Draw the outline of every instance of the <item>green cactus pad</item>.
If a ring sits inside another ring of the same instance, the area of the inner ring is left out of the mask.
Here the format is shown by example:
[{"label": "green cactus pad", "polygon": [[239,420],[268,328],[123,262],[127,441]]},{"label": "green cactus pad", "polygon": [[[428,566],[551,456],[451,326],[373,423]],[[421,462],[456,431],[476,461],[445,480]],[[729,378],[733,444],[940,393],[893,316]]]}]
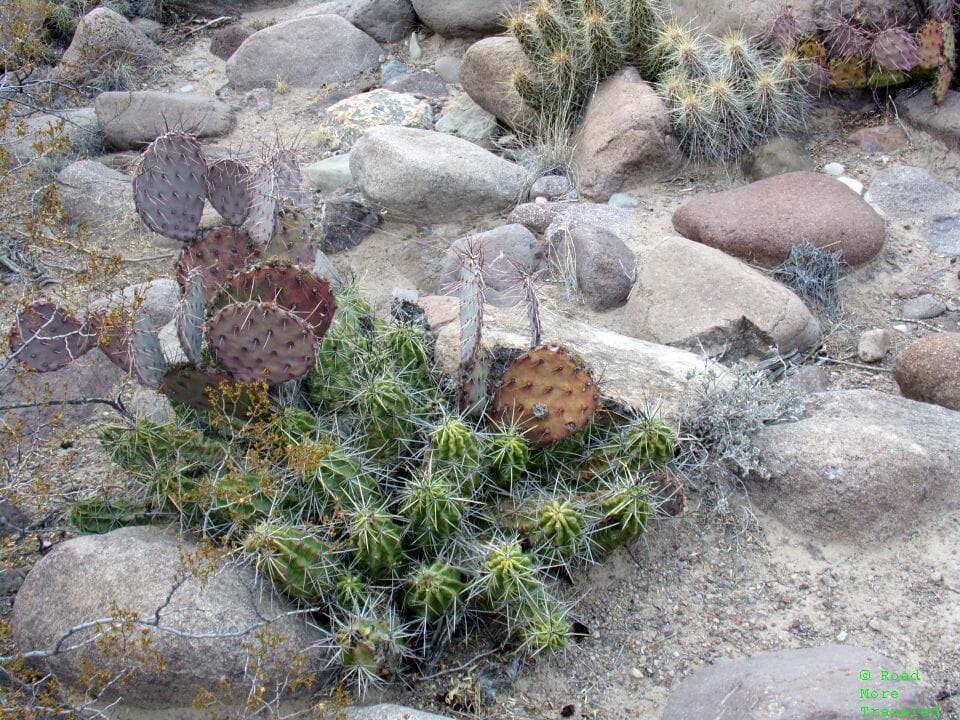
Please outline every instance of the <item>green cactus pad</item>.
[{"label": "green cactus pad", "polygon": [[241,228],[219,227],[207,231],[200,239],[184,248],[177,263],[177,279],[182,288],[186,287],[187,277],[194,272],[200,272],[204,281],[206,302],[212,301],[229,278],[260,257],[260,252],[246,231]]},{"label": "green cactus pad", "polygon": [[208,321],[208,340],[218,364],[240,382],[252,383],[265,380],[272,385],[303,376],[316,362],[316,338],[308,325],[293,312],[272,303],[258,302],[242,302],[224,306]]},{"label": "green cactus pad", "polygon": [[335,300],[330,290],[329,282],[300,267],[281,263],[267,263],[235,274],[224,282],[210,306],[210,312],[214,313],[229,304],[241,302],[270,302],[290,311],[306,323],[317,338],[322,338],[331,324],[336,306]]},{"label": "green cactus pad", "polygon": [[207,180],[207,195],[211,205],[229,225],[238,226],[243,224],[250,212],[252,201],[252,170],[245,162],[232,158],[224,158],[211,162],[208,167]]},{"label": "green cactus pad", "polygon": [[404,600],[406,606],[413,615],[424,618],[429,622],[436,622],[444,618],[453,616],[464,605],[466,585],[460,569],[437,558],[432,563],[419,565],[408,577],[406,581],[407,590]]},{"label": "green cactus pad", "polygon": [[97,334],[93,326],[74,317],[57,302],[41,300],[32,303],[18,311],[9,340],[10,352],[23,367],[39,372],[48,372],[60,369],[97,346]]},{"label": "green cactus pad", "polygon": [[172,239],[184,242],[193,240],[198,230],[207,194],[207,164],[200,145],[193,136],[180,132],[169,132],[157,138],[144,152],[136,175],[133,180],[133,192],[137,211],[144,223],[153,231]]},{"label": "green cactus pad", "polygon": [[531,445],[547,445],[577,432],[587,424],[597,408],[597,388],[590,376],[566,349],[558,345],[544,345],[521,355],[506,369],[493,401],[492,420],[502,425],[516,425],[523,429]]},{"label": "green cactus pad", "polygon": [[79,532],[89,534],[103,534],[118,528],[136,525],[141,525],[150,521],[145,505],[119,501],[110,501],[99,498],[94,498],[75,503],[71,509],[69,515],[70,522]]}]

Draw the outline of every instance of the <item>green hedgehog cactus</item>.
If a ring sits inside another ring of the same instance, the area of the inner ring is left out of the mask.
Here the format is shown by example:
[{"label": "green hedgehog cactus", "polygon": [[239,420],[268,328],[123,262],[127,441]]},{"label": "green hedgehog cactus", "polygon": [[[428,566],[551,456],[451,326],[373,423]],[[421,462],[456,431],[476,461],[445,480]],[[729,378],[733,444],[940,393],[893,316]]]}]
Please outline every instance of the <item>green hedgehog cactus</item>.
[{"label": "green hedgehog cactus", "polygon": [[304,440],[287,448],[287,466],[299,474],[309,491],[316,509],[321,514],[332,512],[338,513],[355,508],[380,495],[376,480],[366,468],[357,454],[341,446]]},{"label": "green hedgehog cactus", "polygon": [[479,579],[485,599],[495,606],[506,605],[511,606],[519,603],[542,586],[534,560],[530,555],[524,552],[519,541],[506,539],[491,541],[485,550],[482,560],[482,567]]},{"label": "green hedgehog cactus", "polygon": [[403,562],[403,539],[404,529],[387,510],[385,505],[369,500],[347,513],[346,524],[352,550],[357,562],[373,577],[385,577],[400,567]]},{"label": "green hedgehog cactus", "polygon": [[348,611],[356,610],[362,607],[371,594],[371,587],[362,574],[352,570],[348,570],[337,579],[334,591],[334,596],[340,607]]},{"label": "green hedgehog cactus", "polygon": [[94,498],[76,502],[72,507],[69,514],[69,521],[79,532],[87,534],[103,534],[121,527],[146,524],[151,519],[144,504],[119,501],[110,501],[99,498]]},{"label": "green hedgehog cactus", "polygon": [[522,432],[513,424],[503,429],[492,432],[485,437],[483,445],[483,459],[488,477],[496,488],[510,490],[523,476],[527,469],[530,453],[530,448]]},{"label": "green hedgehog cactus", "polygon": [[326,604],[343,570],[342,566],[328,542],[314,530],[264,520],[245,536],[241,545],[244,551],[255,558],[258,568],[268,576],[275,587],[292,598],[311,604]]},{"label": "green hedgehog cactus", "polygon": [[538,529],[546,541],[558,549],[571,549],[582,536],[583,528],[583,520],[582,513],[576,509],[568,499],[554,499],[539,508]]},{"label": "green hedgehog cactus", "polygon": [[466,586],[461,569],[438,558],[428,564],[420,564],[406,579],[407,590],[404,600],[406,606],[411,613],[430,622],[435,622],[455,616],[464,603]]},{"label": "green hedgehog cactus", "polygon": [[522,604],[516,631],[517,638],[525,649],[533,655],[548,652],[557,652],[563,650],[567,645],[572,625],[569,615],[569,609],[544,590]]},{"label": "green hedgehog cactus", "polygon": [[592,500],[592,505],[597,516],[590,531],[590,541],[596,551],[607,553],[637,538],[645,529],[649,518],[653,513],[646,482],[640,477],[629,472],[607,483]]},{"label": "green hedgehog cactus", "polygon": [[384,376],[371,379],[360,391],[355,401],[359,421],[363,431],[361,437],[366,449],[378,458],[389,461],[397,461],[402,451],[415,437],[417,430],[415,415],[415,402],[409,387],[393,377]]},{"label": "green hedgehog cactus", "polygon": [[434,385],[430,369],[430,356],[426,347],[423,333],[410,325],[390,325],[385,329],[382,340],[388,358],[402,379],[417,390],[425,392],[433,389]]},{"label": "green hedgehog cactus", "polygon": [[447,473],[428,469],[424,472],[416,474],[408,480],[401,496],[399,511],[408,522],[412,541],[418,546],[428,548],[437,547],[460,530],[467,509],[468,499],[462,494],[458,481]]},{"label": "green hedgehog cactus", "polygon": [[652,470],[659,469],[674,459],[677,443],[676,431],[665,422],[653,416],[646,416],[635,420],[620,431],[619,446],[615,452],[615,456],[627,464],[630,468],[640,470]]},{"label": "green hedgehog cactus", "polygon": [[199,431],[140,419],[132,425],[109,424],[100,429],[98,435],[101,443],[107,450],[112,460],[129,472],[149,476],[158,471],[183,473],[197,475],[213,471],[230,463],[230,452],[225,444],[209,438]]},{"label": "green hedgehog cactus", "polygon": [[362,694],[368,683],[374,683],[396,674],[403,656],[407,653],[404,634],[397,626],[397,621],[391,612],[377,609],[376,603],[369,600],[367,604],[357,612],[341,616],[333,615],[332,638],[345,676],[354,680]]}]

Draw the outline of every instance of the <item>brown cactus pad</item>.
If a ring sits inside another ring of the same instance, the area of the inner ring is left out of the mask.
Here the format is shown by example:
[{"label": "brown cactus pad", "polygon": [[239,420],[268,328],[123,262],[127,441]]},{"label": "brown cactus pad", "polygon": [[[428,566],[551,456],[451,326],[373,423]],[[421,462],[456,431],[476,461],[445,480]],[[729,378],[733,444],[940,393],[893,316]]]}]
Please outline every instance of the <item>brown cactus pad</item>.
[{"label": "brown cactus pad", "polygon": [[88,317],[88,321],[95,331],[97,336],[97,346],[110,361],[127,373],[131,372],[132,362],[130,351],[129,341],[133,320],[128,314],[115,311],[101,310],[93,313]]},{"label": "brown cactus pad", "polygon": [[96,333],[92,327],[71,315],[58,303],[44,300],[31,303],[17,313],[16,320],[9,341],[10,351],[24,367],[39,372],[50,372],[64,367],[96,346]]},{"label": "brown cactus pad", "polygon": [[173,367],[164,375],[159,384],[158,391],[172,400],[202,411],[216,410],[233,417],[246,417],[248,409],[252,406],[250,395],[241,387],[237,393],[234,379],[226,373],[212,368],[201,368],[187,364]]},{"label": "brown cactus pad", "polygon": [[151,230],[174,240],[189,241],[195,237],[200,222],[207,193],[207,164],[199,144],[192,136],[178,132],[171,132],[157,138],[144,152],[138,173],[133,180],[133,189],[136,208],[142,220]]},{"label": "brown cactus pad", "polygon": [[577,432],[587,424],[597,408],[597,388],[591,377],[564,347],[557,345],[543,345],[520,356],[506,369],[493,401],[492,419],[499,424],[515,423],[526,432],[528,441],[536,445],[547,445]]},{"label": "brown cactus pad", "polygon": [[200,271],[203,277],[205,289],[205,298],[207,302],[213,299],[222,285],[233,275],[259,258],[259,250],[244,229],[229,227],[219,227],[207,231],[200,240],[184,248],[177,263],[177,279],[182,288],[186,288],[187,277],[193,272]]},{"label": "brown cactus pad", "polygon": [[330,325],[336,305],[328,281],[302,268],[288,264],[272,263],[255,267],[236,274],[224,284],[212,303],[211,312],[215,312],[228,304],[253,301],[274,303],[293,312],[309,326],[317,338],[321,338]]},{"label": "brown cactus pad", "polygon": [[313,223],[308,219],[303,211],[296,208],[290,203],[285,203],[278,211],[276,225],[270,242],[262,248],[262,253],[265,258],[275,259],[310,268],[314,265],[317,249],[312,240],[314,229]]},{"label": "brown cactus pad", "polygon": [[243,224],[250,212],[253,199],[252,184],[252,171],[246,163],[232,158],[225,158],[213,162],[208,166],[207,185],[208,199],[214,208],[229,225],[238,226]]},{"label": "brown cactus pad", "polygon": [[229,372],[237,381],[251,383],[263,380],[276,384],[301,376],[316,363],[317,341],[308,324],[290,310],[273,303],[263,302],[241,302],[228,305],[220,309],[208,323],[208,341],[219,365]]}]

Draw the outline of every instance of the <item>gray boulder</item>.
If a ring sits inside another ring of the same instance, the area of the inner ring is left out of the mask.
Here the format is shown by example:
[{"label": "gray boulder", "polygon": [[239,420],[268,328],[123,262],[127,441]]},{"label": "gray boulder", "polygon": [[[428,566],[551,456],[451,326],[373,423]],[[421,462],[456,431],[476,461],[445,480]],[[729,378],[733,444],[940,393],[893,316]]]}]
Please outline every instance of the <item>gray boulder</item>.
[{"label": "gray boulder", "polygon": [[[14,162],[27,162],[41,155],[51,156],[55,158],[80,154],[96,154],[100,149],[102,139],[95,111],[92,107],[63,110],[33,116],[25,120],[25,134],[18,136],[18,128],[8,127],[0,140],[10,154]],[[68,148],[56,148],[56,142],[64,138],[69,144]],[[38,141],[43,145],[39,153],[35,145]]]},{"label": "gray boulder", "polygon": [[872,543],[907,534],[925,521],[960,507],[960,487],[957,483],[956,447],[960,431],[960,412],[871,390],[830,391],[816,396],[804,420],[765,427],[752,439],[769,473],[769,479],[756,478],[750,485],[750,498],[759,508],[774,515],[802,536],[854,543]]},{"label": "gray boulder", "polygon": [[960,333],[945,332],[928,336],[911,344],[897,356],[894,366],[894,376],[904,396],[917,401],[937,404],[950,409],[960,411]]},{"label": "gray boulder", "polygon": [[[639,410],[656,407],[667,422],[676,422],[689,398],[698,391],[708,373],[714,376],[718,387],[727,387],[733,382],[730,373],[721,366],[691,352],[640,340],[549,313],[542,313],[543,339],[548,340],[562,340],[564,346],[581,356],[595,377],[602,378],[603,394],[615,401]],[[510,309],[487,308],[484,315],[483,346],[489,353],[501,348],[527,351],[530,341],[525,307],[519,306]],[[455,313],[451,313],[451,322],[441,325],[437,331],[435,355],[440,372],[454,378],[459,374],[460,332]]]},{"label": "gray boulder", "polygon": [[301,170],[305,184],[310,189],[321,192],[330,193],[355,187],[354,181],[350,169],[350,153],[337,155],[303,166]]},{"label": "gray boulder", "polygon": [[503,29],[503,18],[509,13],[526,6],[526,0],[412,0],[413,7],[422,22],[440,35],[456,37],[495,33]]},{"label": "gray boulder", "polygon": [[71,224],[86,223],[88,230],[116,227],[119,218],[121,223],[129,222],[129,218],[122,218],[133,211],[133,193],[130,177],[99,162],[92,160],[81,160],[68,165],[59,172],[56,178],[56,186],[64,212]]},{"label": "gray boulder", "polygon": [[922,92],[907,98],[903,104],[905,118],[911,124],[933,135],[955,150],[960,150],[960,92],[948,90],[944,99],[939,105],[934,102],[931,89],[927,89]]},{"label": "gray boulder", "polygon": [[960,212],[960,192],[955,188],[924,168],[902,165],[896,165],[885,168],[877,173],[871,183],[866,198],[872,204],[885,216],[892,219],[905,219],[936,215],[947,215]]},{"label": "gray boulder", "polygon": [[625,303],[636,278],[637,269],[635,257],[623,240],[629,233],[634,217],[632,212],[608,206],[584,203],[572,205],[552,222],[545,232],[545,241],[554,260],[554,264],[564,268],[573,268],[577,286],[591,310],[602,311],[621,306]]},{"label": "gray boulder", "polygon": [[[307,624],[291,605],[262,584],[251,566],[205,560],[202,549],[190,541],[179,541],[175,534],[154,526],[125,528],[103,535],[85,535],[59,544],[33,567],[19,592],[12,617],[14,641],[22,652],[53,649],[64,638],[63,650],[46,658],[42,664],[62,682],[71,685],[82,683],[92,667],[117,681],[98,698],[102,703],[121,698],[123,707],[164,709],[190,706],[196,694],[206,691],[219,698],[239,700],[249,693],[252,671],[268,690],[285,685],[296,657],[304,657],[306,670],[320,670],[329,658],[321,648],[322,634]],[[119,609],[137,623],[128,629],[138,641],[124,645],[121,633],[110,624]],[[67,635],[71,628],[103,619],[99,642],[95,626]],[[200,567],[191,572],[190,557]],[[279,638],[277,646],[269,645],[271,637]],[[312,690],[307,683],[299,692]]]},{"label": "gray boulder", "polygon": [[441,115],[435,124],[435,130],[473,141],[482,141],[491,139],[497,131],[498,127],[496,117],[476,104],[467,93],[457,93],[445,106]]},{"label": "gray boulder", "polygon": [[811,347],[819,338],[820,324],[796,294],[759,271],[720,251],[683,238],[667,236],[659,239],[641,238],[637,253],[637,281],[626,306],[626,326],[630,334],[647,340],[704,352],[713,357],[736,359],[752,354],[763,356],[773,346],[784,354]]},{"label": "gray boulder", "polygon": [[161,58],[161,49],[121,15],[107,8],[98,7],[85,15],[79,22],[69,46],[54,69],[51,79],[72,83],[80,83],[93,80],[111,65],[123,60],[140,69],[147,68]]},{"label": "gray boulder", "polygon": [[108,143],[118,149],[134,148],[151,142],[169,128],[183,127],[199,137],[218,137],[230,133],[235,125],[234,111],[229,106],[217,99],[198,95],[152,91],[137,91],[133,92],[103,92],[96,98],[95,108],[100,127]]},{"label": "gray boulder", "polygon": [[[934,693],[922,682],[880,679],[880,669],[897,672],[912,671],[912,667],[904,668],[902,658],[891,658],[862,647],[830,644],[818,647],[764,653],[737,660],[722,661],[695,672],[672,688],[663,715],[664,720],[697,720],[726,717],[742,720],[835,720],[870,716],[869,707],[888,708],[935,707]],[[879,698],[885,690],[889,695],[882,699],[861,699],[861,688],[866,688],[868,694],[876,690]],[[865,669],[875,677],[862,680],[859,673]],[[867,715],[860,715],[864,706],[868,708]],[[891,698],[890,692],[898,693],[896,699]]]},{"label": "gray boulder", "polygon": [[773,139],[754,149],[745,159],[743,163],[744,172],[754,181],[791,172],[815,170],[815,165],[811,156],[799,142],[791,138],[782,137]]},{"label": "gray boulder", "polygon": [[345,720],[450,720],[449,716],[443,716],[394,704],[380,704],[367,706],[348,707],[344,709]]},{"label": "gray boulder", "polygon": [[670,118],[662,99],[640,76],[635,67],[628,66],[599,85],[588,104],[574,144],[573,160],[581,192],[587,198],[605,201],[612,194],[622,190],[628,182],[643,182],[660,180],[676,168],[682,159],[677,141],[672,134]]},{"label": "gray boulder", "polygon": [[377,41],[384,43],[392,43],[403,39],[415,28],[416,16],[410,0],[322,0],[318,5],[302,12],[298,17],[307,17],[322,14],[334,14],[342,17]]},{"label": "gray boulder", "polygon": [[181,289],[177,281],[171,278],[158,278],[149,281],[126,286],[92,302],[89,309],[92,311],[115,310],[134,312],[148,316],[156,328],[160,328],[171,321],[181,298]]},{"label": "gray boulder", "polygon": [[519,43],[514,37],[498,37],[484,38],[471,45],[463,56],[460,71],[460,82],[465,92],[481,107],[511,127],[523,131],[531,131],[536,128],[537,116],[524,102],[515,89],[512,80],[512,73],[517,69],[529,68],[529,62],[523,52]]},{"label": "gray boulder", "polygon": [[362,194],[368,203],[383,209],[391,218],[423,223],[467,220],[503,211],[519,198],[524,173],[521,168],[467,141],[438,132],[391,126],[380,126],[369,129],[355,145],[351,154],[351,172]]},{"label": "gray boulder", "polygon": [[280,78],[295,87],[316,89],[326,84],[352,80],[365,71],[377,68],[382,50],[374,39],[338,15],[327,14],[289,20],[256,32],[237,49],[227,62],[226,71],[229,82],[236,90],[248,90],[256,87],[271,86]]},{"label": "gray boulder", "polygon": [[456,295],[463,258],[470,252],[479,252],[482,262],[483,279],[485,287],[484,298],[488,304],[504,307],[514,305],[524,298],[520,272],[533,274],[546,268],[545,250],[539,241],[522,225],[510,224],[485,232],[456,239],[447,250],[439,283],[439,293]]}]

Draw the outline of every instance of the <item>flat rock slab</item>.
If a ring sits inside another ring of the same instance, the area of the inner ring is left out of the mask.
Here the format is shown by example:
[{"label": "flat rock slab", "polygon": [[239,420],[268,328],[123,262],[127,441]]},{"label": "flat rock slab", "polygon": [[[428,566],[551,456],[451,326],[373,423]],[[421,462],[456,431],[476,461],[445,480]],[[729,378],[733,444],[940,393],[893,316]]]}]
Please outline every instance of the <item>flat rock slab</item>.
[{"label": "flat rock slab", "polygon": [[346,720],[450,720],[449,716],[443,716],[394,704],[379,704],[366,706],[348,707],[344,709],[344,716]]},{"label": "flat rock slab", "polygon": [[[672,689],[662,716],[664,720],[805,720],[848,720],[861,717],[872,717],[870,708],[936,708],[934,694],[922,682],[881,680],[881,671],[912,673],[916,668],[902,668],[900,659],[887,657],[866,648],[830,644],[819,647],[765,653],[738,660],[723,661],[695,672]],[[861,688],[877,692],[880,697],[861,699]],[[898,693],[898,698],[882,698],[883,691]],[[869,671],[872,677],[861,681],[861,671]],[[919,677],[924,678],[921,667]]]},{"label": "flat rock slab", "polygon": [[[640,411],[656,407],[665,421],[675,422],[679,419],[682,407],[699,390],[707,372],[716,377],[718,386],[723,387],[733,382],[730,373],[723,367],[691,352],[643,341],[600,328],[543,313],[543,338],[545,342],[561,340],[563,345],[582,356],[594,377],[600,379],[600,394]],[[482,344],[490,352],[503,348],[527,351],[530,347],[525,310],[486,308]],[[442,373],[455,377],[459,370],[460,343],[459,324],[454,321],[441,326],[437,332],[435,358]]]},{"label": "flat rock slab", "polygon": [[947,183],[926,169],[904,165],[897,165],[885,168],[877,173],[870,185],[866,198],[872,204],[885,216],[892,219],[902,219],[917,218],[934,215],[945,215],[960,212],[960,191]]},{"label": "flat rock slab", "polygon": [[380,126],[369,129],[355,144],[351,154],[350,167],[355,181],[366,201],[382,209],[389,219],[422,223],[463,221],[503,211],[519,198],[524,174],[522,168],[491,153],[468,141],[438,132],[391,126]]},{"label": "flat rock slab", "polygon": [[182,128],[199,137],[219,137],[230,133],[235,125],[234,112],[230,106],[214,98],[188,94],[153,91],[136,91],[132,92],[103,92],[95,99],[95,109],[100,127],[108,143],[117,149],[127,149],[151,142],[168,129]]},{"label": "flat rock slab", "polygon": [[926,238],[927,245],[933,252],[949,257],[960,257],[960,214],[935,217],[930,223]]},{"label": "flat rock slab", "polygon": [[[89,667],[107,673],[107,679],[121,673],[100,701],[123,697],[123,705],[138,708],[189,707],[196,693],[205,690],[216,696],[247,696],[250,666],[258,666],[262,681],[269,689],[284,684],[293,657],[303,654],[308,668],[320,669],[329,657],[313,645],[321,644],[322,634],[292,612],[295,608],[260,583],[252,566],[213,562],[203,582],[187,570],[191,556],[200,568],[211,562],[197,544],[178,540],[174,534],[154,526],[124,528],[104,535],[84,535],[57,545],[33,567],[18,594],[12,618],[14,640],[21,651],[52,648],[70,628],[95,620],[114,617],[117,608],[149,623],[159,616],[159,627],[135,626],[136,648],[119,646],[120,638],[107,630],[99,643],[83,642],[94,636],[94,627],[75,633],[68,644],[80,644],[78,649],[49,657],[45,664],[60,680],[72,685],[89,676]],[[275,632],[283,638],[276,648],[264,648],[256,632]],[[140,650],[141,629],[146,628],[147,650]],[[266,652],[265,662],[257,664],[257,652]]]},{"label": "flat rock slab", "polygon": [[901,536],[960,505],[960,486],[957,482],[957,439],[960,435],[960,412],[867,389],[826,392],[815,396],[804,420],[767,426],[752,439],[770,473],[769,479],[756,478],[750,485],[750,497],[759,508],[776,516],[791,529],[807,537],[866,544]]},{"label": "flat rock slab", "polygon": [[664,237],[659,240],[643,239],[637,254],[637,279],[627,303],[626,320],[628,332],[635,337],[696,351],[701,350],[713,358],[736,359],[752,354],[763,356],[774,346],[783,354],[812,347],[819,340],[820,324],[799,297],[786,287],[743,262],[716,249],[680,237]]},{"label": "flat rock slab", "polygon": [[894,376],[903,395],[908,398],[922,402],[933,403],[960,412],[960,333],[939,333],[924,338],[913,343],[899,354],[894,364]]},{"label": "flat rock slab", "polygon": [[327,84],[352,80],[363,72],[377,68],[382,50],[374,39],[338,15],[320,15],[286,21],[257,32],[246,40],[227,61],[226,70],[228,81],[236,90],[247,90],[257,87],[272,87],[280,78],[294,87],[317,89]]},{"label": "flat rock slab", "polygon": [[673,226],[682,235],[753,263],[771,267],[785,261],[792,247],[805,241],[832,251],[841,250],[846,264],[854,266],[868,262],[879,253],[885,238],[885,221],[855,192],[832,177],[811,172],[801,171],[771,177],[737,188],[694,199],[673,214]]},{"label": "flat rock slab", "polygon": [[356,27],[366,33],[379,42],[389,43],[401,40],[412,31],[416,23],[415,13],[409,0],[321,0],[320,5],[301,12],[298,17],[305,17],[322,14],[335,14],[343,17]]}]

